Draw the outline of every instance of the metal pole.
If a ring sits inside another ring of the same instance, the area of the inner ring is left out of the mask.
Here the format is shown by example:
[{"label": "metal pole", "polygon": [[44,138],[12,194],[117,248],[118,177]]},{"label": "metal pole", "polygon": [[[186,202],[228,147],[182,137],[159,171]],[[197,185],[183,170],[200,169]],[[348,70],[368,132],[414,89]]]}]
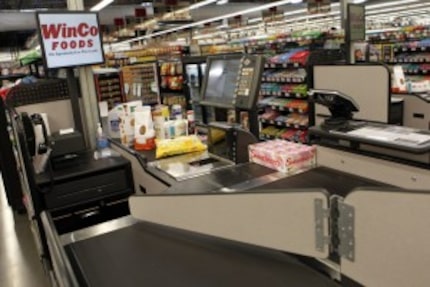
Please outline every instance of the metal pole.
[{"label": "metal pole", "polygon": [[[92,71],[91,67],[81,67],[83,68],[78,68],[80,85],[82,100],[81,106],[83,113],[83,118],[81,119],[83,123],[83,131],[86,142],[88,148],[95,149],[96,145],[95,137],[97,128],[97,124],[99,120],[98,113],[98,104],[96,94],[96,90]],[[69,10],[84,10],[84,0],[67,0],[67,6]]]}]

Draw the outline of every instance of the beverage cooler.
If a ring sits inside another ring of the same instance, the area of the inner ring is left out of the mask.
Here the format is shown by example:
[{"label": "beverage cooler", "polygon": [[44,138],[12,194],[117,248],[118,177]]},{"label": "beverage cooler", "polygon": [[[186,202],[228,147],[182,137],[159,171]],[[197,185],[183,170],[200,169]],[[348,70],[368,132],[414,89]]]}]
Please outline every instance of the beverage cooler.
[{"label": "beverage cooler", "polygon": [[[201,88],[206,69],[206,56],[195,56],[193,57],[184,57],[183,62],[185,74],[185,83],[184,88],[186,97],[189,101],[188,105],[194,112],[195,119],[198,123],[203,121],[202,110],[198,103],[202,97],[201,92]],[[208,111],[208,117],[213,118],[211,111]]]}]

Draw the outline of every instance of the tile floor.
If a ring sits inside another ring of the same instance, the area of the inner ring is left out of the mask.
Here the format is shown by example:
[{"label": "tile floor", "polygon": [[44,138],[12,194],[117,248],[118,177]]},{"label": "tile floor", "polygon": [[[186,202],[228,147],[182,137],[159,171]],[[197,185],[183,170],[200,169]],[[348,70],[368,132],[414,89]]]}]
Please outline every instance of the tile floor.
[{"label": "tile floor", "polygon": [[16,214],[12,212],[7,203],[2,180],[0,175],[0,287],[49,287],[50,285],[48,280],[44,273],[42,265],[39,260],[35,244],[26,214],[22,215]]}]

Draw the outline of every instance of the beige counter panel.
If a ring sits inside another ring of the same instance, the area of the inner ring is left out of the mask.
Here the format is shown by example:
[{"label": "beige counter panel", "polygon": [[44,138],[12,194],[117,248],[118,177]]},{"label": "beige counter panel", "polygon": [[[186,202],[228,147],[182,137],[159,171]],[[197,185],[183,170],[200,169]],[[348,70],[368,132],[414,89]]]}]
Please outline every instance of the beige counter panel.
[{"label": "beige counter panel", "polygon": [[[315,199],[322,199],[324,209],[328,207],[328,200],[324,190],[308,191],[276,192],[220,194],[185,195],[137,196],[130,198],[130,206],[131,214],[138,219],[155,223],[223,238],[257,245],[319,258],[328,258],[328,247],[323,251],[316,250],[315,227]],[[325,236],[328,236],[328,230],[327,219],[323,219],[325,230]]]}]

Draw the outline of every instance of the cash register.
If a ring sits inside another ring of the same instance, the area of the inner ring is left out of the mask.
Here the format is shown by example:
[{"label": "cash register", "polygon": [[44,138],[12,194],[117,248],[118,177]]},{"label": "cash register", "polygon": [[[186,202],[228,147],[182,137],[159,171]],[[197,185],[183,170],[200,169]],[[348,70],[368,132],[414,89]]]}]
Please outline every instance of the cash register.
[{"label": "cash register", "polygon": [[205,134],[207,140],[208,152],[189,154],[150,162],[148,166],[166,173],[177,181],[181,181],[204,174],[210,173],[212,171],[234,165],[248,162],[248,151],[246,147],[250,144],[257,142],[258,126],[250,120],[249,131],[240,124],[240,111],[254,112],[259,92],[260,80],[264,62],[262,56],[248,55],[209,56],[207,63],[206,77],[203,83],[202,99],[198,102],[203,109],[214,108],[236,111],[236,122],[216,121],[198,125],[198,130]]},{"label": "cash register", "polygon": [[[331,144],[353,148],[358,150],[383,152],[388,155],[408,159],[414,154],[418,155],[424,163],[430,163],[428,154],[430,151],[430,132],[406,127],[366,121],[357,121],[353,119],[353,113],[359,111],[359,107],[352,98],[338,91],[332,90],[319,90],[315,89],[308,92],[310,101],[324,106],[328,108],[331,114],[321,125],[312,127],[309,129],[314,141],[319,143],[324,142]],[[384,148],[382,150],[377,148]]]}]

